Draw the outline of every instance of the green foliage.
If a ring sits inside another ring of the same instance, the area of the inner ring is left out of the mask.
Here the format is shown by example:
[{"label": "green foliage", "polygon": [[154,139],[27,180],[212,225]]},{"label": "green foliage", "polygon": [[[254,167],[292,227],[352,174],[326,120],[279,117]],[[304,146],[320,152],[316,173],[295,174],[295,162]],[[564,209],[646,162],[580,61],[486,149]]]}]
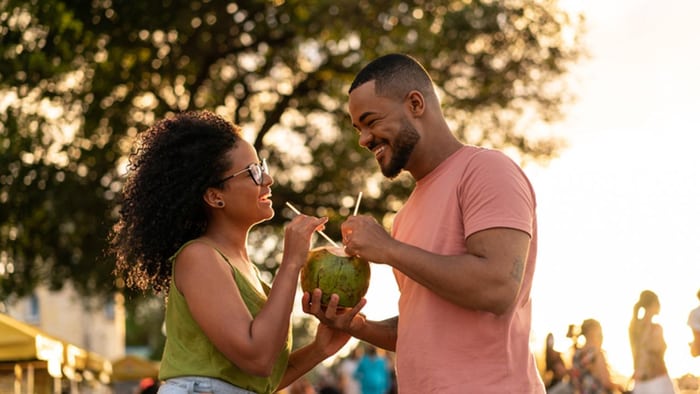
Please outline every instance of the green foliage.
[{"label": "green foliage", "polygon": [[125,300],[126,317],[125,328],[126,337],[125,340],[126,347],[146,347],[151,352],[147,355],[150,360],[160,360],[162,356],[165,343],[164,328],[163,324],[165,316],[165,310],[162,298],[145,295],[137,295]]},{"label": "green foliage", "polygon": [[357,192],[365,191],[361,211],[388,220],[406,196],[412,180],[402,176],[392,183],[382,179],[370,152],[360,149],[345,111],[346,91],[355,72],[373,57],[393,51],[411,53],[426,65],[441,91],[446,113],[463,142],[489,145],[517,152],[522,160],[538,160],[553,156],[562,144],[557,139],[526,137],[532,123],[557,121],[570,98],[563,79],[569,66],[579,58],[582,20],[572,20],[551,0],[472,1],[386,0],[276,1],[159,0],[139,2],[120,0],[34,0],[28,1],[0,0],[0,279],[0,299],[29,293],[40,282],[58,288],[70,280],[85,294],[111,294],[119,284],[111,277],[112,261],[103,255],[107,234],[118,209],[116,198],[135,135],[158,119],[175,112],[209,108],[241,125],[262,156],[269,158],[275,180],[273,202],[279,213],[268,225],[260,226],[250,241],[266,253],[257,258],[263,269],[273,274],[280,251],[268,241],[280,236],[282,227],[292,214],[283,206],[287,200],[307,213],[330,216],[327,233],[339,240],[339,223],[351,212]]}]

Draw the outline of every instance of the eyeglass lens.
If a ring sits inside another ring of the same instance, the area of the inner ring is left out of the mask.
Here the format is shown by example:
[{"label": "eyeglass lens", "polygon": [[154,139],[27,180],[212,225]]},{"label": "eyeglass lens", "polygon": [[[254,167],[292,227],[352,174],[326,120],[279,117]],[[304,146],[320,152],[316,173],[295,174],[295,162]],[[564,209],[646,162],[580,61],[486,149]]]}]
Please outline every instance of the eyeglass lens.
[{"label": "eyeglass lens", "polygon": [[263,182],[263,174],[269,173],[267,163],[263,158],[262,163],[258,163],[251,165],[250,170],[254,181],[257,185],[261,185]]}]

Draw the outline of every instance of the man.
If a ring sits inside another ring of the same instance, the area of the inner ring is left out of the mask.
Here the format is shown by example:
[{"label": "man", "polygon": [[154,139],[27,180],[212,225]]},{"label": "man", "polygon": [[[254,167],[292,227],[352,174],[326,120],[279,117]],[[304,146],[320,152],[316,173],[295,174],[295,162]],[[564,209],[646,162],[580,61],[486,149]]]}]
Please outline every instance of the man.
[{"label": "man", "polygon": [[395,218],[391,236],[370,216],[351,216],[341,227],[346,251],[374,262],[392,266],[400,289],[399,316],[383,321],[369,321],[359,312],[366,300],[351,309],[337,309],[337,295],[333,295],[327,308],[320,308],[320,289],[303,296],[304,309],[326,323],[346,331],[355,337],[396,353],[398,388],[401,394],[528,393],[545,393],[529,344],[531,321],[530,293],[535,265],[537,238],[534,192],[524,173],[513,161],[498,151],[465,145],[456,139],[444,118],[431,78],[417,61],[407,55],[393,54],[377,58],[358,73],[349,90],[349,114],[359,136],[360,145],[372,151],[384,175],[392,179],[403,170],[408,171],[416,181],[415,189]]},{"label": "man", "polygon": [[[690,312],[687,323],[692,331],[694,340],[690,344],[691,355],[694,357],[700,356],[700,305]],[[700,289],[697,293],[697,297],[700,301]]]}]

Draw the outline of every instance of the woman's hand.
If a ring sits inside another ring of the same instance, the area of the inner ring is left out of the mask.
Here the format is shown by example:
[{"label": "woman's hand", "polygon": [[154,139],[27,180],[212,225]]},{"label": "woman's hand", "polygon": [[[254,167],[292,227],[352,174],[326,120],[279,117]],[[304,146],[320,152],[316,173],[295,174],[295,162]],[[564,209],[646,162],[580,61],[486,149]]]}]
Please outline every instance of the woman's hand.
[{"label": "woman's hand", "polygon": [[365,320],[364,315],[359,313],[366,303],[366,299],[362,298],[357,305],[352,308],[338,307],[339,298],[337,294],[332,294],[326,307],[321,304],[322,293],[320,289],[314,289],[312,293],[305,292],[302,297],[302,308],[305,313],[313,315],[317,317],[321,323],[333,328],[349,333],[359,329],[363,325]]},{"label": "woman's hand", "polygon": [[284,252],[283,264],[294,264],[294,267],[300,269],[305,264],[311,243],[311,236],[315,231],[324,229],[328,218],[319,218],[300,214],[293,218],[289,224],[285,227]]},{"label": "woman's hand", "polygon": [[351,337],[347,332],[332,328],[322,323],[319,323],[317,329],[314,341],[314,345],[322,355],[323,354],[326,358],[338,352],[348,341]]}]

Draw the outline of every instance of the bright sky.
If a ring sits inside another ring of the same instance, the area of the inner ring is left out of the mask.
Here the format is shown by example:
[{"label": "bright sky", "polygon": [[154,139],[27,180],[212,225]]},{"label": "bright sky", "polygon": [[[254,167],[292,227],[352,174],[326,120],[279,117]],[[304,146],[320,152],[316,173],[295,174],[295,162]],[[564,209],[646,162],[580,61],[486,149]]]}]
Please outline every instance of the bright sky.
[{"label": "bright sky", "polygon": [[[700,112],[700,4],[698,0],[671,0],[664,2],[645,0],[568,0],[561,3],[568,8],[584,12],[588,22],[587,42],[592,56],[576,68],[574,90],[579,99],[562,124],[556,125],[557,132],[569,139],[570,147],[545,168],[526,167],[538,197],[539,243],[538,263],[533,292],[533,336],[536,351],[540,351],[547,332],[554,332],[557,350],[565,350],[571,344],[565,336],[569,323],[579,324],[588,317],[601,321],[605,337],[603,346],[614,369],[626,377],[632,373],[627,333],[627,327],[640,292],[647,288],[657,293],[662,304],[658,321],[663,327],[668,346],[666,361],[673,378],[690,372],[700,376],[700,359],[691,359],[687,344],[692,337],[686,323],[689,311],[699,303],[695,295],[700,286],[700,260],[698,256],[700,212],[700,187],[699,162],[700,132],[697,116]],[[392,275],[385,266],[373,265],[373,278],[364,312],[371,318],[381,319],[395,314],[396,290]]]}]

